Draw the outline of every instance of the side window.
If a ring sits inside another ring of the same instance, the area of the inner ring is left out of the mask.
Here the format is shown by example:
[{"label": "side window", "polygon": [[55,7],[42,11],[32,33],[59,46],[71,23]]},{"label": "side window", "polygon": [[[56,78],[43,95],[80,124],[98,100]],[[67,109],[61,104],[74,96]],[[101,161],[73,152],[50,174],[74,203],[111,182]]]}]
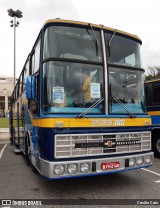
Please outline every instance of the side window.
[{"label": "side window", "polygon": [[24,69],[22,72],[22,85],[21,88],[22,86],[21,90],[23,93],[24,88]]},{"label": "side window", "polygon": [[40,63],[39,65],[40,59],[40,39],[37,43],[31,56],[31,62],[30,60],[31,68],[31,75],[33,75],[33,73],[36,77],[36,95],[35,100],[33,100],[29,101],[29,107],[31,111],[35,116],[39,114],[39,67]]},{"label": "side window", "polygon": [[34,73],[36,73],[39,69],[40,55],[40,41],[39,41],[36,47],[35,52],[35,64]]},{"label": "side window", "polygon": [[145,86],[145,92],[146,104],[148,107],[149,103],[149,87],[147,86]]},{"label": "side window", "polygon": [[23,86],[23,90],[25,90],[26,83],[26,79],[29,74],[29,58],[26,64],[24,69],[24,73]]},{"label": "side window", "polygon": [[15,89],[15,97],[17,100],[18,96],[18,92],[17,94],[18,90],[18,85],[17,84],[19,83],[17,83]]},{"label": "side window", "polygon": [[158,84],[153,84],[152,95],[153,93],[153,103],[156,104],[160,104],[160,83],[156,83]]},{"label": "side window", "polygon": [[40,40],[39,40],[36,46],[33,55],[32,53],[31,62],[31,74],[35,74],[39,69],[40,55]]},{"label": "side window", "polygon": [[21,95],[22,91],[22,75],[21,73],[19,80],[19,95]]}]

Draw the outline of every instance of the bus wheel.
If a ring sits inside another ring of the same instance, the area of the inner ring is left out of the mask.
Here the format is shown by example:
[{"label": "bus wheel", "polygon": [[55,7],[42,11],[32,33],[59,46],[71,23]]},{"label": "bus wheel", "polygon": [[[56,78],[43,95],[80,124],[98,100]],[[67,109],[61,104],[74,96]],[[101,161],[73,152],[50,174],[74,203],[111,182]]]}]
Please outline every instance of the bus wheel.
[{"label": "bus wheel", "polygon": [[157,138],[153,138],[153,152],[154,150],[155,157],[160,158],[160,136],[155,137]]}]

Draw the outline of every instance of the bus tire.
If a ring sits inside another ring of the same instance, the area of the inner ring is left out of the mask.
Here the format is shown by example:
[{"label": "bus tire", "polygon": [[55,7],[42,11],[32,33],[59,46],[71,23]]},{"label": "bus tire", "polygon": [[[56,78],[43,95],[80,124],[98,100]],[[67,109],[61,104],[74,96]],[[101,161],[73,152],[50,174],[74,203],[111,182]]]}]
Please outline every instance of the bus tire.
[{"label": "bus tire", "polygon": [[160,133],[159,135],[157,134],[153,139],[153,149],[155,157],[160,158]]},{"label": "bus tire", "polygon": [[38,174],[39,173],[35,166],[32,164],[31,165],[31,166],[33,173]]}]

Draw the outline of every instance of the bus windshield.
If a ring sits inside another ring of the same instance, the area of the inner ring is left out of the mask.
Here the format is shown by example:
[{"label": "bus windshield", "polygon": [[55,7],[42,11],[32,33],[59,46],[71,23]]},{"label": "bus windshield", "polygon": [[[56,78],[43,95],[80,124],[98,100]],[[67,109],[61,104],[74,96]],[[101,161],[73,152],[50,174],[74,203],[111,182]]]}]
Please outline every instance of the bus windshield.
[{"label": "bus windshield", "polygon": [[[44,114],[53,113],[76,113],[83,114],[84,112],[101,114],[104,112],[104,98],[105,90],[109,90],[109,99],[105,101],[109,103],[108,113],[127,114],[126,108],[133,113],[145,113],[144,102],[144,90],[143,86],[144,82],[144,75],[142,71],[133,69],[133,67],[141,68],[140,57],[140,41],[128,38],[120,34],[105,32],[105,36],[106,46],[108,43],[108,68],[109,82],[108,89],[104,89],[104,68],[101,39],[101,34],[99,30],[94,28],[94,30],[91,25],[85,26],[73,26],[51,25],[46,28],[44,35],[43,58],[43,94],[42,109]],[[103,100],[101,102],[89,111],[87,109],[94,105],[98,100]],[[125,105],[121,105],[115,101],[118,100]],[[119,66],[123,64],[123,68]]]},{"label": "bus windshield", "polygon": [[110,113],[119,113],[126,114],[126,110],[120,105],[116,101],[116,99],[120,101],[127,109],[133,113],[140,113],[140,114],[145,112],[144,101],[144,72],[135,70],[110,67],[109,68],[109,109]]},{"label": "bus windshield", "polygon": [[86,28],[82,28],[62,26],[51,26],[46,29],[44,37],[44,47],[43,58],[44,60],[50,58],[61,58],[74,59],[91,61],[102,62],[102,51],[101,46],[100,35],[99,31],[95,30],[91,27]]},{"label": "bus windshield", "polygon": [[[43,58],[44,62],[43,67],[43,113],[80,113],[84,112],[87,108],[93,105],[98,99],[102,98],[103,84],[103,74],[102,49],[100,39],[100,32],[97,30],[95,30],[90,26],[83,28],[72,27],[64,26],[51,26],[46,29],[44,36],[44,43]],[[102,103],[101,103],[91,110],[90,113],[102,113]]]},{"label": "bus windshield", "polygon": [[109,53],[108,62],[112,64],[116,64],[129,66],[136,67],[141,67],[140,50],[140,43],[134,40],[126,38],[116,34],[113,35],[113,34],[106,33],[106,38],[108,46]]},{"label": "bus windshield", "polygon": [[[93,104],[99,99],[102,98],[103,86],[103,73],[102,66],[86,64],[83,64],[67,62],[50,61],[45,63],[44,62],[43,71],[43,109],[44,113],[66,112],[71,113],[80,113]],[[91,113],[102,113],[102,103],[91,110]]]}]

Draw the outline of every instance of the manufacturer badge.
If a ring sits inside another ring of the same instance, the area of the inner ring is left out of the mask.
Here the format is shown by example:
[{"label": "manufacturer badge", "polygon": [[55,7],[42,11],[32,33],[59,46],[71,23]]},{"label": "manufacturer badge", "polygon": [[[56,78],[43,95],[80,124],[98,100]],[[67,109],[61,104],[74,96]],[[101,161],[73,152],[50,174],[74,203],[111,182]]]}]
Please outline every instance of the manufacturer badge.
[{"label": "manufacturer badge", "polygon": [[112,141],[108,141],[103,144],[108,147],[112,147]]}]

